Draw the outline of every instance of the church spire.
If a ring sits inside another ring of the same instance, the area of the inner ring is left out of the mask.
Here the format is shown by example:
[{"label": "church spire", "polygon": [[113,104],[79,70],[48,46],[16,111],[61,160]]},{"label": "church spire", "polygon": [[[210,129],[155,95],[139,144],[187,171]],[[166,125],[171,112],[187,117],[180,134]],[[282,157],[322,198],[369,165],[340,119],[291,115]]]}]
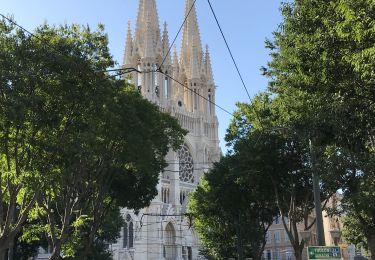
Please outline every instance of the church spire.
[{"label": "church spire", "polygon": [[162,45],[163,57],[166,57],[165,60],[164,64],[169,65],[171,64],[171,56],[169,50],[169,37],[167,27],[167,23],[165,22],[164,24],[164,28],[162,40]]},{"label": "church spire", "polygon": [[128,28],[126,40],[125,51],[123,62],[124,66],[130,66],[132,63],[133,42],[131,28],[131,24],[129,20],[128,23]]},{"label": "church spire", "polygon": [[206,45],[205,62],[205,69],[206,77],[208,84],[214,84],[214,81],[212,68],[210,55],[208,45]]},{"label": "church spire", "polygon": [[173,66],[177,68],[179,67],[178,58],[177,48],[175,44],[174,43],[173,59]]},{"label": "church spire", "polygon": [[[188,17],[184,25],[183,36],[181,50],[181,64],[187,73],[188,71],[192,72],[196,69],[200,72],[200,67],[202,60],[202,47],[197,18],[196,9],[194,5],[194,0],[186,0],[185,13],[185,17],[189,16]],[[191,63],[193,59],[190,57],[195,56],[195,63],[199,67],[193,69]],[[186,76],[192,76],[191,74]],[[194,56],[194,51],[196,53]]]},{"label": "church spire", "polygon": [[193,36],[192,47],[192,49],[190,63],[190,78],[193,79],[199,79],[200,77],[200,58],[201,54],[198,51],[198,46],[196,46],[196,42]]},{"label": "church spire", "polygon": [[144,50],[144,57],[146,58],[150,58],[154,57],[154,43],[152,39],[153,35],[152,25],[150,20],[151,20],[149,15],[146,28],[146,34]]},{"label": "church spire", "polygon": [[148,48],[152,48],[153,53],[156,54],[157,51],[161,44],[160,30],[157,10],[155,0],[139,0],[139,5],[135,36],[135,43],[140,52],[139,55],[143,56],[150,51]]}]

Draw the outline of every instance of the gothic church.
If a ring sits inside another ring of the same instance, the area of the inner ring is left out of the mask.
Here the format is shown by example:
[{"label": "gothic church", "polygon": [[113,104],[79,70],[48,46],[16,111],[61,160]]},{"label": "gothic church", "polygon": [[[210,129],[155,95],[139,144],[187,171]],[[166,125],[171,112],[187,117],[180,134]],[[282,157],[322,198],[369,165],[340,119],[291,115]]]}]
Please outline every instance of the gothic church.
[{"label": "gothic church", "polygon": [[[181,49],[179,55],[175,47],[173,52],[169,54],[170,43],[166,22],[161,33],[155,0],[139,0],[139,9],[134,35],[129,25],[126,40],[126,44],[123,64],[123,68],[137,68],[140,72],[132,72],[130,79],[144,97],[158,105],[162,111],[169,113],[178,119],[182,127],[189,131],[185,139],[184,145],[177,151],[170,151],[166,159],[169,165],[161,175],[158,187],[158,194],[151,203],[149,207],[137,212],[126,209],[121,210],[126,223],[121,231],[121,237],[117,244],[112,245],[113,255],[114,260],[133,259],[137,260],[184,259],[199,259],[199,252],[200,244],[197,235],[189,225],[189,220],[183,215],[186,211],[186,207],[189,193],[195,189],[199,180],[204,173],[215,161],[219,160],[221,152],[219,147],[218,132],[218,122],[215,112],[215,87],[208,47],[203,51],[198,25],[196,10],[193,6],[193,0],[186,0],[185,16],[181,18],[181,22],[190,13],[184,25]],[[159,67],[162,72],[157,72]]]}]

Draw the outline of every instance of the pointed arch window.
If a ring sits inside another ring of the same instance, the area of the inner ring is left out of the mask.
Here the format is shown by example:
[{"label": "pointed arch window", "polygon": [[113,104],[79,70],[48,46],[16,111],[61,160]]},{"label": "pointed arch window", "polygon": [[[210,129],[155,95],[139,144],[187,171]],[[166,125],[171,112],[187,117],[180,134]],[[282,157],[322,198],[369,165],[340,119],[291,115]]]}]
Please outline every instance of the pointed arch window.
[{"label": "pointed arch window", "polygon": [[212,113],[212,106],[211,108],[212,104],[212,100],[211,89],[208,90],[208,95],[207,108],[208,114],[211,115]]},{"label": "pointed arch window", "polygon": [[123,248],[127,248],[127,249],[135,247],[134,246],[134,226],[133,221],[130,215],[128,214],[125,219],[125,221],[123,229]]},{"label": "pointed arch window", "polygon": [[[166,77],[164,79],[164,96],[165,98],[169,98],[170,96],[170,92],[169,79],[170,78]],[[168,73],[167,71],[166,74]]]},{"label": "pointed arch window", "polygon": [[197,110],[198,108],[198,99],[197,90],[195,87],[193,93],[194,91],[194,110]]},{"label": "pointed arch window", "polygon": [[133,248],[134,246],[134,227],[133,222],[130,222],[129,225],[129,248]]},{"label": "pointed arch window", "polygon": [[172,224],[170,222],[166,227],[164,232],[164,238],[163,255],[166,260],[172,260],[176,259],[176,234],[175,230]]},{"label": "pointed arch window", "polygon": [[157,64],[153,64],[152,67],[152,79],[153,85],[155,89],[155,94],[156,94],[158,98],[160,94],[159,91],[160,91],[159,88],[159,78],[158,80],[159,73],[157,72],[158,66]]}]

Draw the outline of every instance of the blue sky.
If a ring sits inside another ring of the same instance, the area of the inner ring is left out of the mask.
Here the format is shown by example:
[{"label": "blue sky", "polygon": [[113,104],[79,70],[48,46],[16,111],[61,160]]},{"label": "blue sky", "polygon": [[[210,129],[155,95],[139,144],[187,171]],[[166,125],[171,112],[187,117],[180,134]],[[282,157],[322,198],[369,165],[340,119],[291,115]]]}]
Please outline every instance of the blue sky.
[{"label": "blue sky", "polygon": [[[272,37],[272,31],[276,30],[281,20],[279,9],[281,0],[210,0],[213,6],[223,29],[251,96],[267,88],[267,80],[259,73],[259,68],[269,60],[268,52],[264,47],[264,39]],[[127,21],[131,20],[133,27],[137,16],[138,0],[111,0],[107,1],[91,0],[65,0],[61,1],[45,0],[0,0],[0,13],[5,14],[11,14],[19,24],[30,30],[46,21],[51,24],[74,23],[87,24],[94,28],[99,23],[104,24],[109,37],[110,48],[115,60],[121,63],[124,49],[124,45],[127,28]],[[236,108],[235,102],[249,102],[248,98],[222,39],[206,0],[197,0],[197,11],[203,45],[208,44],[210,49],[215,80],[217,86],[216,103],[233,113]],[[160,25],[165,21],[168,23],[170,39],[174,38],[184,18],[184,0],[157,0]],[[231,120],[231,116],[217,108],[217,115],[220,123],[219,134],[223,151],[225,151],[225,143],[223,139],[227,128]],[[178,47],[181,41],[181,36],[177,42]]]}]

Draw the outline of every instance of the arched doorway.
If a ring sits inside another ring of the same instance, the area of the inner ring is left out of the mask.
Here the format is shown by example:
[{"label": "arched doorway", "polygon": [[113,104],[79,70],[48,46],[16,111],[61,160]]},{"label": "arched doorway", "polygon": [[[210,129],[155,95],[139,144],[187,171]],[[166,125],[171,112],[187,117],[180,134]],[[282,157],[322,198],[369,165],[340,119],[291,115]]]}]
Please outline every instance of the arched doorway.
[{"label": "arched doorway", "polygon": [[174,228],[172,224],[170,223],[169,222],[165,229],[164,234],[164,243],[163,254],[165,259],[168,260],[175,260],[176,258],[176,233]]}]

